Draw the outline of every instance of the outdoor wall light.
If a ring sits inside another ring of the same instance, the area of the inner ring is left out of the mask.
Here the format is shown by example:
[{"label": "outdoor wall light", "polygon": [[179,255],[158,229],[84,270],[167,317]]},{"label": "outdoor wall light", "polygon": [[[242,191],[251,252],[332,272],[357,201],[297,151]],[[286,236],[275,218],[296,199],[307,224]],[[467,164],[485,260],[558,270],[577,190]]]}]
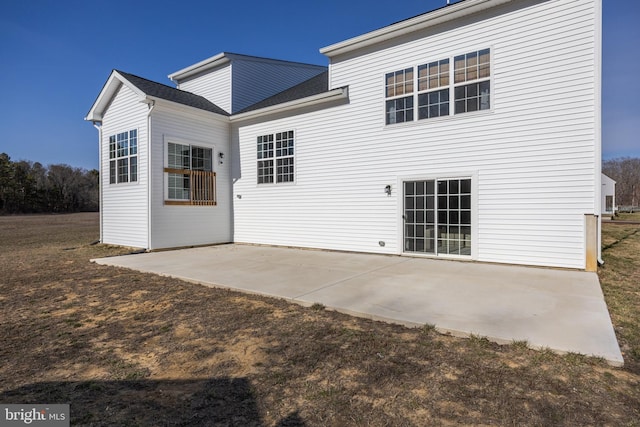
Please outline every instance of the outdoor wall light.
[{"label": "outdoor wall light", "polygon": [[385,193],[389,196],[391,196],[391,185],[386,185],[385,189]]},{"label": "outdoor wall light", "polygon": [[223,164],[224,154],[225,153],[219,152],[218,154],[219,160],[219,164]]}]

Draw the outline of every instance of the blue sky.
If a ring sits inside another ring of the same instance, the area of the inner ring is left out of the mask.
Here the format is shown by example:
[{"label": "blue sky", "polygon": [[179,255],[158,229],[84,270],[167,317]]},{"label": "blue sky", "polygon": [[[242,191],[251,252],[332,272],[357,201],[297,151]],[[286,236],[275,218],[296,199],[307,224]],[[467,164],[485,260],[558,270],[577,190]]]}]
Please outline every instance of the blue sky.
[{"label": "blue sky", "polygon": [[[447,0],[399,0],[392,3],[368,0],[333,0],[211,1],[119,0],[96,2],[69,0],[9,0],[4,2],[0,16],[0,66],[3,86],[0,95],[0,152],[7,152],[13,160],[30,160],[48,164],[62,163],[89,169],[98,167],[97,131],[83,119],[113,68],[118,69],[169,85],[168,74],[223,51],[326,65],[327,61],[317,49],[445,5]],[[637,76],[640,65],[640,3],[636,0],[603,0],[604,51],[603,68],[603,157],[607,159],[625,156],[640,157],[640,80]]]}]

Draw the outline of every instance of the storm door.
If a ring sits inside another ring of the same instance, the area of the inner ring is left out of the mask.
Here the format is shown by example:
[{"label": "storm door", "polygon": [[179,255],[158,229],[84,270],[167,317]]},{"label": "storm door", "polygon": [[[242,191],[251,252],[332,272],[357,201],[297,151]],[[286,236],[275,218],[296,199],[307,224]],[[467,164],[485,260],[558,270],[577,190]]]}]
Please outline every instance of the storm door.
[{"label": "storm door", "polygon": [[404,240],[404,251],[410,253],[465,255],[471,256],[471,180],[468,178],[456,179],[405,181],[403,185],[404,189],[403,200]]}]

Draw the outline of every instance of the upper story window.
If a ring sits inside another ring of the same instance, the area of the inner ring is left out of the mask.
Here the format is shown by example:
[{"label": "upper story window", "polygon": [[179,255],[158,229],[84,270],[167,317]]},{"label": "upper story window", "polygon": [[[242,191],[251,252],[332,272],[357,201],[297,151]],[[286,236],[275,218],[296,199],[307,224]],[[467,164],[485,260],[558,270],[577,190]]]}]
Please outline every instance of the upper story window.
[{"label": "upper story window", "polygon": [[294,172],[294,131],[286,131],[273,134],[263,135],[257,137],[257,184],[293,182],[295,177]]},{"label": "upper story window", "polygon": [[136,129],[116,134],[109,137],[109,184],[132,182],[137,182],[137,131]]},{"label": "upper story window", "polygon": [[164,171],[167,175],[167,197],[166,204],[198,205],[216,205],[216,174],[212,170],[212,149],[185,144],[167,142],[167,167]]},{"label": "upper story window", "polygon": [[400,123],[413,120],[414,110],[413,112],[414,72],[412,67],[406,69],[386,74],[386,124]]},{"label": "upper story window", "polygon": [[490,49],[485,49],[449,58],[445,58],[417,66],[414,73],[414,68],[408,68],[385,75],[385,98],[386,124],[391,124],[490,109],[490,94],[491,60]]},{"label": "upper story window", "polygon": [[449,59],[443,59],[443,60],[432,62],[428,64],[418,66],[418,119],[445,116],[449,115]]},{"label": "upper story window", "polygon": [[455,114],[490,109],[490,49],[483,50],[469,53],[464,55],[456,56],[454,60],[455,64],[454,78],[455,80]]}]

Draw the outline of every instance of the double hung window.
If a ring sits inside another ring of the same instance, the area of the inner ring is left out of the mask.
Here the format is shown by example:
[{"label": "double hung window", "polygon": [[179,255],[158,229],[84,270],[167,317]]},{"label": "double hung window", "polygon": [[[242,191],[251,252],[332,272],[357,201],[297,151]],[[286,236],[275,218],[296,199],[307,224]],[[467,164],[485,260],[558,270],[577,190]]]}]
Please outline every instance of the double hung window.
[{"label": "double hung window", "polygon": [[454,87],[455,95],[455,114],[490,109],[490,49],[482,50],[455,57]]},{"label": "double hung window", "polygon": [[385,120],[387,125],[418,120],[454,115],[470,112],[490,109],[491,83],[491,61],[490,48],[452,57],[446,58],[409,68],[385,74]]},{"label": "double hung window", "polygon": [[432,62],[428,64],[418,66],[418,119],[445,116],[449,116],[449,59],[443,59],[443,60]]},{"label": "double hung window", "polygon": [[257,137],[257,184],[274,183],[280,183],[293,182],[295,177],[294,170],[295,157],[294,154],[294,131],[284,131],[279,133],[263,135]]},{"label": "double hung window", "polygon": [[130,130],[130,131],[119,133],[109,137],[109,183],[112,184],[132,182],[137,182],[137,130]]},{"label": "double hung window", "polygon": [[414,72],[412,67],[406,69],[386,74],[386,124],[400,123],[413,120],[414,110],[413,94],[414,90]]}]

